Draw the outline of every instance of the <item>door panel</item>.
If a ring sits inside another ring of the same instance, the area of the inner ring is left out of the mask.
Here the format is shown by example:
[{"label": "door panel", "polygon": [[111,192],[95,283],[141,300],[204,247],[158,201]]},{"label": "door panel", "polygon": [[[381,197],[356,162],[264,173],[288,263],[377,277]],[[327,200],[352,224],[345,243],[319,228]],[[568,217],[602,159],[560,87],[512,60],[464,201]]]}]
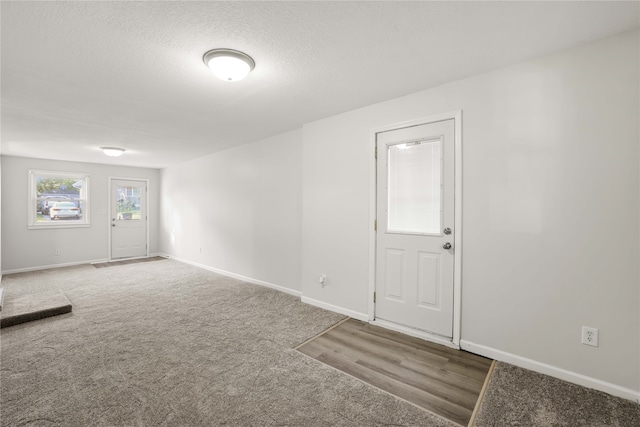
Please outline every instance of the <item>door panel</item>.
[{"label": "door panel", "polygon": [[[376,257],[376,293],[375,318],[380,319],[447,337],[453,336],[454,208],[454,119],[382,132],[376,134],[377,154],[377,208]],[[442,231],[448,227],[453,231],[448,235]],[[442,247],[447,243],[452,245],[449,250]]]},{"label": "door panel", "polygon": [[395,249],[386,249],[385,268],[385,288],[384,297],[399,302],[404,302],[404,279],[403,275],[404,271],[404,251]]},{"label": "door panel", "polygon": [[146,182],[133,180],[120,180],[112,179],[111,184],[111,259],[138,257],[147,256],[147,215]]},{"label": "door panel", "polygon": [[439,304],[438,297],[441,291],[440,287],[441,283],[440,274],[441,255],[437,253],[418,252],[418,306],[428,308],[437,308]]}]

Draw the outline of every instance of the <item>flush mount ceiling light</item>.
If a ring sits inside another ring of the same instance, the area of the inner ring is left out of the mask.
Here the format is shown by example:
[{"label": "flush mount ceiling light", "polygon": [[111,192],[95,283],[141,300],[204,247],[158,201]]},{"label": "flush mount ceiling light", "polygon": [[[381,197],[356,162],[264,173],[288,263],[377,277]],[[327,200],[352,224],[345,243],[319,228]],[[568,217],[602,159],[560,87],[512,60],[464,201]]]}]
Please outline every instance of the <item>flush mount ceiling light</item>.
[{"label": "flush mount ceiling light", "polygon": [[126,150],[122,148],[112,147],[100,147],[100,148],[107,156],[116,157],[121,156]]},{"label": "flush mount ceiling light", "polygon": [[204,63],[210,68],[214,75],[222,80],[229,81],[237,81],[241,80],[247,76],[249,72],[253,70],[255,66],[255,62],[251,57],[244,53],[236,50],[228,49],[213,49],[204,54],[203,59]]}]

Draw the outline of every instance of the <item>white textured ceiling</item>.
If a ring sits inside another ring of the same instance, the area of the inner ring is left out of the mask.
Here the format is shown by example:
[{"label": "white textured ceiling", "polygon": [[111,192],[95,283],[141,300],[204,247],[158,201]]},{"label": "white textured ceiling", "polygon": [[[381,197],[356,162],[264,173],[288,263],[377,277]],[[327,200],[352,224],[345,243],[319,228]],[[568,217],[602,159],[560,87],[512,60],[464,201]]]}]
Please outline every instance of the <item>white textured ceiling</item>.
[{"label": "white textured ceiling", "polygon": [[[417,91],[635,28],[639,25],[639,2],[199,2],[1,2],[1,154],[151,167],[162,167],[301,127],[304,123]],[[230,83],[217,80],[203,64],[202,55],[211,48],[234,48],[250,54],[256,61],[256,69],[242,82]],[[129,151],[117,160],[108,158],[98,151],[99,146],[122,146]]]}]

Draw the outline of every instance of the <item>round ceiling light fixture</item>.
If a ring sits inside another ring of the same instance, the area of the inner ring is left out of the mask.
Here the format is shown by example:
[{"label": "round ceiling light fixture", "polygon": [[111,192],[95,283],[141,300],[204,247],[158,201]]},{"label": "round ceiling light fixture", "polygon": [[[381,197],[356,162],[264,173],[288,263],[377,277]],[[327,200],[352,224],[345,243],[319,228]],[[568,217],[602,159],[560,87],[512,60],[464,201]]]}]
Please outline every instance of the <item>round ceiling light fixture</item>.
[{"label": "round ceiling light fixture", "polygon": [[238,81],[244,79],[255,66],[255,62],[251,57],[244,53],[236,50],[220,48],[222,49],[214,49],[209,51],[204,54],[203,59],[204,63],[210,68],[214,75],[222,80],[229,81]]},{"label": "round ceiling light fixture", "polygon": [[126,150],[122,148],[112,147],[100,147],[101,150],[108,156],[113,157],[117,157],[122,155]]}]

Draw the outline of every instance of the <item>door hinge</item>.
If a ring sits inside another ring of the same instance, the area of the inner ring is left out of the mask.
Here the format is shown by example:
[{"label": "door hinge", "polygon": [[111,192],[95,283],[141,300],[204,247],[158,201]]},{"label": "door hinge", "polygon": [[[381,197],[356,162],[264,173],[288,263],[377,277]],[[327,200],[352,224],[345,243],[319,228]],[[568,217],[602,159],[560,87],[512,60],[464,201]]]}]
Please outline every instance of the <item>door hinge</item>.
[{"label": "door hinge", "polygon": [[376,293],[374,290],[373,297],[373,302],[376,303]]},{"label": "door hinge", "polygon": [[375,153],[374,155],[376,160],[378,157],[378,149],[376,145],[375,149]]},{"label": "door hinge", "polygon": [[377,231],[377,220],[374,220],[374,231]]}]

